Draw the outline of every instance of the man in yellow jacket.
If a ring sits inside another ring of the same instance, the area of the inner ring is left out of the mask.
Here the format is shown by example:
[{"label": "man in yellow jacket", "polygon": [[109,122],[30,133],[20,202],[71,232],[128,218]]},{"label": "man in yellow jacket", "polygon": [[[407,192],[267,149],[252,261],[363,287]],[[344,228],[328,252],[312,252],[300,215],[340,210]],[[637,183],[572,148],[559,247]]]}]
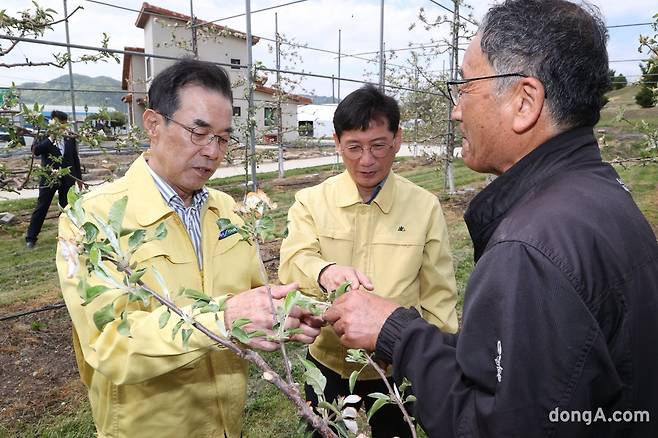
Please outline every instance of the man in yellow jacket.
[{"label": "man in yellow jacket", "polygon": [[[353,291],[362,287],[379,295],[392,299],[400,305],[416,307],[425,319],[444,331],[455,332],[458,324],[455,310],[456,300],[456,287],[446,224],[437,197],[391,171],[392,164],[401,145],[400,113],[397,102],[369,85],[350,94],[338,105],[334,117],[334,140],[347,170],[316,186],[299,191],[288,215],[288,237],[282,242],[279,275],[282,282],[297,281],[304,293],[318,295],[335,289],[345,281],[350,281]],[[326,327],[309,350],[309,359],[316,363],[327,379],[325,396],[328,401],[349,394],[348,377],[361,365],[345,362],[347,349],[341,346],[332,327]],[[370,421],[373,437],[410,436],[410,431],[397,407],[389,404],[376,413]],[[362,373],[354,391],[365,400],[367,408],[374,400],[366,395],[373,392],[389,392],[374,370],[367,368]],[[307,384],[306,395],[315,407],[318,401],[314,391]]]},{"label": "man in yellow jacket", "polygon": [[[237,235],[221,236],[216,222],[221,216],[239,224],[240,220],[232,211],[234,202],[229,195],[204,187],[224,156],[230,139],[232,112],[232,96],[229,78],[221,67],[196,60],[183,60],[169,67],[155,78],[149,90],[149,107],[144,114],[144,126],[150,138],[150,152],[134,161],[124,177],[84,196],[83,204],[86,214],[107,219],[111,204],[125,196],[129,197],[122,227],[129,229],[145,229],[149,234],[159,225],[165,222],[168,233],[164,240],[146,242],[132,256],[137,268],[156,268],[173,293],[183,287],[199,290],[210,296],[232,294],[221,316],[227,328],[238,318],[251,319],[251,330],[272,328],[271,302],[265,287],[248,290],[263,284],[261,262],[253,247]],[[117,319],[98,331],[92,317],[97,310],[112,302],[120,313],[120,290],[107,291],[83,307],[77,288],[81,278],[67,277],[67,262],[58,250],[57,263],[63,295],[72,320],[75,351],[82,380],[87,387],[95,424],[100,437],[240,437],[246,393],[247,364],[232,353],[218,347],[207,337],[195,330],[186,349],[178,336],[174,341],[171,334],[177,319],[173,314],[164,330],[159,328],[160,317],[166,309],[152,300],[148,307],[140,301],[129,303],[130,337],[119,334]],[[304,330],[296,339],[310,343],[320,331],[303,315],[292,322]],[[61,215],[59,231],[61,240],[74,237],[74,227],[66,215]],[[297,285],[292,284],[271,288],[276,303]],[[215,313],[205,313],[196,318],[209,329],[216,328]],[[159,283],[151,269],[141,278],[157,290]],[[192,300],[174,296],[175,303],[189,312]],[[260,338],[251,346],[272,350],[277,346]],[[87,275],[88,284],[99,284],[95,276]]]}]

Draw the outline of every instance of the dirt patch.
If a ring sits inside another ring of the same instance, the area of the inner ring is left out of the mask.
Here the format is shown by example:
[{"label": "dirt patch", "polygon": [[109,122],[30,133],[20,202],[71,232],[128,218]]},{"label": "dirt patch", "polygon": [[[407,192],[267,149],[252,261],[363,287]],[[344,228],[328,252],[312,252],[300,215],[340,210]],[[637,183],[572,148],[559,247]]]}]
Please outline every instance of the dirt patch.
[{"label": "dirt patch", "polygon": [[46,415],[57,415],[66,411],[71,403],[84,397],[84,387],[80,382],[71,341],[71,325],[66,309],[57,309],[12,320],[0,322],[0,395],[0,417],[3,425],[11,430],[22,423],[32,423]]}]

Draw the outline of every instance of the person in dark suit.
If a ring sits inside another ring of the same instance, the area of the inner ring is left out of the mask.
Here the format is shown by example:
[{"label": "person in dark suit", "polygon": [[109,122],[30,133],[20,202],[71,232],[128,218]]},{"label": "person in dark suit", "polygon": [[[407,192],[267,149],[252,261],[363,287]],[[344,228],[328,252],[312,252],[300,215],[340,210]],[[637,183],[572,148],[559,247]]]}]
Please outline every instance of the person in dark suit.
[{"label": "person in dark suit", "polygon": [[[35,143],[33,150],[34,156],[41,156],[41,164],[43,168],[57,169],[69,167],[71,172],[55,181],[51,181],[46,177],[41,177],[37,204],[31,218],[25,239],[27,247],[31,249],[36,243],[38,236],[55,193],[58,192],[59,204],[63,209],[67,204],[67,192],[76,183],[83,188],[80,162],[75,138],[67,137],[56,140],[50,136]],[[68,117],[66,113],[56,110],[51,113],[51,119],[56,119],[62,124],[67,123]]]}]

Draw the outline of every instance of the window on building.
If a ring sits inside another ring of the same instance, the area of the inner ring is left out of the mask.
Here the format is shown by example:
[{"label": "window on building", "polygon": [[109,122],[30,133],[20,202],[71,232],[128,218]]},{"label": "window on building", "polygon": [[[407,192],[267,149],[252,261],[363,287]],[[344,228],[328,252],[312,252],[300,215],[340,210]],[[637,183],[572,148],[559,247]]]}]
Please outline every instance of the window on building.
[{"label": "window on building", "polygon": [[241,64],[240,59],[232,58],[231,57],[230,62],[233,66],[232,65],[231,69],[239,69],[238,65],[239,66]]},{"label": "window on building", "polygon": [[273,126],[277,126],[278,114],[277,108],[273,108],[267,107],[265,108],[264,109],[264,124],[266,127]]},{"label": "window on building", "polygon": [[148,57],[146,59],[145,57],[146,63],[146,78],[148,79],[152,78],[152,59]]},{"label": "window on building", "polygon": [[241,115],[241,107],[237,106],[233,106],[233,116],[240,117]]}]

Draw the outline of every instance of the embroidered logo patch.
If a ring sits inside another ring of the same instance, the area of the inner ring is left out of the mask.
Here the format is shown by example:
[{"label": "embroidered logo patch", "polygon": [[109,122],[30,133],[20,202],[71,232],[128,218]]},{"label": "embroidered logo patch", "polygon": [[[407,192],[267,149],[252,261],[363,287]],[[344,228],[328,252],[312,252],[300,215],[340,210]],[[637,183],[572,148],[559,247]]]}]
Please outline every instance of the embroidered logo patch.
[{"label": "embroidered logo patch", "polygon": [[498,340],[497,343],[497,355],[494,361],[496,365],[496,371],[497,381],[500,383],[502,380],[502,374],[503,368],[501,364],[502,362],[502,344],[500,340]]},{"label": "embroidered logo patch", "polygon": [[404,226],[402,225],[400,225],[397,230],[399,232],[405,232],[406,230]]},{"label": "embroidered logo patch", "polygon": [[239,229],[235,226],[231,226],[227,228],[220,231],[218,240],[221,240],[230,236],[237,233]]}]

